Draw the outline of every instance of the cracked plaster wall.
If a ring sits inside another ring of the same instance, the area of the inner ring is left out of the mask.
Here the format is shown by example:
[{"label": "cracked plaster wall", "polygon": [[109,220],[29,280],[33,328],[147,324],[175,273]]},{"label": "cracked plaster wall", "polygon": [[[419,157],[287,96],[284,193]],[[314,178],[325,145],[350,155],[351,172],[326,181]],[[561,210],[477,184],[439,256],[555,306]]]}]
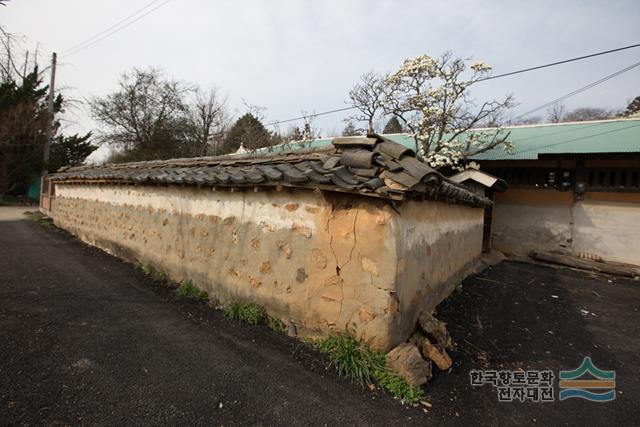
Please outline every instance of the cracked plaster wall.
[{"label": "cracked plaster wall", "polygon": [[[450,256],[459,257],[458,243],[446,244],[447,239],[469,238],[470,231],[458,224],[469,220],[468,215],[458,220],[446,219],[461,212],[479,212],[480,225],[476,255],[480,253],[482,210],[435,202],[409,202],[400,206],[400,216],[385,201],[341,194],[304,191],[234,192],[170,186],[80,185],[57,184],[54,222],[83,240],[125,259],[152,265],[176,281],[190,280],[224,304],[236,300],[251,301],[264,305],[270,314],[295,325],[300,335],[312,337],[324,334],[329,330],[350,328],[380,348],[387,349],[407,338],[410,322],[415,326],[416,308],[426,306],[448,292],[440,288],[461,262],[442,262]],[[432,278],[427,286],[415,284],[425,274]],[[464,252],[464,261],[474,249]],[[415,304],[417,288],[421,299]]]},{"label": "cracked plaster wall", "polygon": [[399,215],[395,215],[392,222],[395,236],[396,252],[396,283],[402,284],[396,288],[398,304],[398,310],[402,315],[395,318],[392,327],[396,332],[396,337],[404,337],[413,333],[420,311],[432,311],[472,270],[482,250],[482,241],[484,210],[463,205],[438,202],[424,202],[408,201],[398,208]]}]

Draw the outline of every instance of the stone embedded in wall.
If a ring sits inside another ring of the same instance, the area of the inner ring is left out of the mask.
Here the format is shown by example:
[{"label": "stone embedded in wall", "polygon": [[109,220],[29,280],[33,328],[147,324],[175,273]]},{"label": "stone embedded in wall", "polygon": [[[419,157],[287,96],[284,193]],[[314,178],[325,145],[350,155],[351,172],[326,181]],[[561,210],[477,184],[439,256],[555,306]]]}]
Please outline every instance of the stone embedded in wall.
[{"label": "stone embedded in wall", "polygon": [[246,276],[250,284],[253,288],[257,288],[261,286],[262,285],[262,281],[256,277],[253,276],[249,273],[248,272]]},{"label": "stone embedded in wall", "polygon": [[260,249],[260,240],[256,238],[255,238],[251,240],[250,244],[253,249],[256,250]]},{"label": "stone embedded in wall", "polygon": [[272,272],[272,267],[270,262],[269,261],[265,261],[260,264],[260,272],[266,274],[271,274]]},{"label": "stone embedded in wall", "polygon": [[327,266],[327,259],[321,249],[315,248],[313,248],[311,254],[311,264],[315,269],[322,270],[326,268]]},{"label": "stone embedded in wall", "polygon": [[285,257],[286,259],[290,259],[292,254],[292,251],[289,243],[285,241],[278,241],[277,244],[278,248],[280,251],[281,255]]},{"label": "stone embedded in wall", "polygon": [[342,286],[343,280],[340,276],[334,275],[325,280],[323,284],[323,292],[321,296],[324,299],[328,301],[338,301],[342,299],[343,295],[342,290]]},{"label": "stone embedded in wall", "polygon": [[306,273],[304,268],[300,267],[302,268],[298,268],[296,272],[296,276],[295,280],[299,283],[303,283],[306,279],[308,277]]},{"label": "stone embedded in wall", "polygon": [[362,323],[367,323],[375,319],[376,315],[371,311],[364,307],[359,310],[358,314],[359,318]]},{"label": "stone embedded in wall", "polygon": [[399,300],[397,296],[396,292],[389,292],[387,313],[388,312],[390,314],[394,314],[399,312]]},{"label": "stone embedded in wall", "polygon": [[378,268],[376,263],[368,258],[364,257],[363,257],[361,261],[361,266],[363,271],[367,272],[377,277],[379,276]]},{"label": "stone embedded in wall", "polygon": [[307,238],[311,238],[312,234],[312,231],[310,227],[308,227],[298,224],[293,224],[291,228],[293,232],[299,235],[303,236]]}]

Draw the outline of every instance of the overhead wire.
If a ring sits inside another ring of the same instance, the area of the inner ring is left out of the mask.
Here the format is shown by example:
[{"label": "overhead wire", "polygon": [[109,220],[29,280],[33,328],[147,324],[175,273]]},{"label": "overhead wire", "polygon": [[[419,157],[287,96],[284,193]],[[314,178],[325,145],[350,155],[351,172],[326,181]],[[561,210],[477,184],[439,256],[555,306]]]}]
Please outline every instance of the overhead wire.
[{"label": "overhead wire", "polygon": [[614,49],[607,50],[573,58],[563,60],[546,64],[532,67],[515,71],[486,77],[477,80],[477,82],[485,81],[509,76],[545,68],[577,61],[612,53],[621,51],[633,48],[640,47],[640,44],[634,44]]},{"label": "overhead wire", "polygon": [[[77,44],[72,47],[61,52],[59,56],[69,56],[96,44],[97,43],[111,36],[137,22],[148,15],[171,1],[172,0],[153,0],[145,6],[139,9],[101,32],[89,38],[82,42]],[[134,17],[133,21],[125,22]],[[140,12],[144,11],[146,11],[139,16]]]},{"label": "overhead wire", "polygon": [[551,106],[571,97],[590,89],[613,78],[618,76],[635,68],[640,66],[640,61],[639,61],[631,65],[606,76],[600,79],[590,83],[582,87],[546,103],[532,109],[514,118],[516,120],[524,117],[540,110]]},{"label": "overhead wire", "polygon": [[[489,76],[478,80],[480,82],[532,71],[586,59],[599,56],[613,53],[633,48],[640,47],[640,44],[633,44],[618,48],[567,59],[537,66],[514,71],[493,76]],[[605,77],[599,81],[594,82],[584,87],[563,96],[542,106],[538,107],[519,116],[516,119],[520,118],[524,116],[582,92],[608,80],[626,72],[636,67],[640,64],[636,63],[625,69],[617,71],[611,75]],[[281,124],[305,119],[309,117],[315,117],[357,109],[358,107],[350,106],[297,117],[281,120],[276,120],[265,125],[266,126],[273,126]]]}]

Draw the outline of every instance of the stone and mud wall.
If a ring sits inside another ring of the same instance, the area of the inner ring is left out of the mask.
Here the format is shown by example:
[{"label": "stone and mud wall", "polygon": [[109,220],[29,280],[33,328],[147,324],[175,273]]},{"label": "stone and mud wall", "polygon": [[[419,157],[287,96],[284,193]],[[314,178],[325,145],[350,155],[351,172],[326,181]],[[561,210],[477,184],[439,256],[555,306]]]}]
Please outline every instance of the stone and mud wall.
[{"label": "stone and mud wall", "polygon": [[413,330],[420,310],[433,308],[469,270],[481,250],[483,209],[438,202],[406,202],[393,209],[387,201],[344,194],[315,192],[306,190],[253,192],[213,191],[209,188],[167,186],[89,185],[57,183],[53,216],[55,224],[70,231],[81,239],[129,261],[149,264],[175,281],[191,281],[224,304],[237,300],[260,303],[270,314],[294,325],[301,336],[319,336],[330,330],[350,328],[379,348],[387,350],[404,341]]},{"label": "stone and mud wall", "polygon": [[494,211],[493,236],[493,247],[504,252],[519,255],[528,255],[532,250],[545,251],[561,251],[586,258],[607,260],[640,265],[640,229],[637,225],[640,221],[640,193],[622,193],[588,192],[579,200],[575,200],[572,191],[562,192],[555,190],[533,189],[521,189],[513,188],[502,194],[496,194]]}]

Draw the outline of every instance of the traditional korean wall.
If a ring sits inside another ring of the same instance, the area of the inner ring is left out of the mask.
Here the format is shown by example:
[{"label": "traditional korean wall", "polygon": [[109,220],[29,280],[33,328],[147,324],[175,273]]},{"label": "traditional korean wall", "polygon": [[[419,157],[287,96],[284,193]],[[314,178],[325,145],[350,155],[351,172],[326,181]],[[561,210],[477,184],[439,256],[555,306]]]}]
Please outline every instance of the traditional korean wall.
[{"label": "traditional korean wall", "polygon": [[581,200],[574,200],[573,192],[562,192],[554,190],[530,189],[508,189],[504,194],[496,194],[494,213],[493,236],[493,246],[503,252],[521,255],[526,255],[533,250],[562,250],[581,256],[640,265],[640,227],[634,226],[640,222],[640,194],[624,193],[587,192]]},{"label": "traditional korean wall", "polygon": [[415,326],[416,307],[431,305],[449,292],[453,280],[481,250],[482,209],[434,202],[409,202],[400,207],[400,216],[383,200],[332,193],[321,194],[309,191],[277,192],[232,192],[184,187],[58,184],[56,188],[57,197],[53,215],[56,225],[69,230],[83,240],[125,259],[152,265],[176,281],[190,280],[224,304],[235,300],[252,301],[264,305],[270,314],[296,326],[300,335],[317,337],[331,329],[351,328],[380,348],[387,349],[407,338],[410,322]]},{"label": "traditional korean wall", "polygon": [[482,243],[484,212],[483,208],[472,208],[464,205],[435,202],[428,203],[409,201],[398,208],[399,215],[393,216],[393,224],[397,257],[396,282],[403,285],[396,288],[401,316],[395,318],[394,329],[400,332],[401,337],[411,333],[421,311],[431,311],[471,272],[482,250]]}]

